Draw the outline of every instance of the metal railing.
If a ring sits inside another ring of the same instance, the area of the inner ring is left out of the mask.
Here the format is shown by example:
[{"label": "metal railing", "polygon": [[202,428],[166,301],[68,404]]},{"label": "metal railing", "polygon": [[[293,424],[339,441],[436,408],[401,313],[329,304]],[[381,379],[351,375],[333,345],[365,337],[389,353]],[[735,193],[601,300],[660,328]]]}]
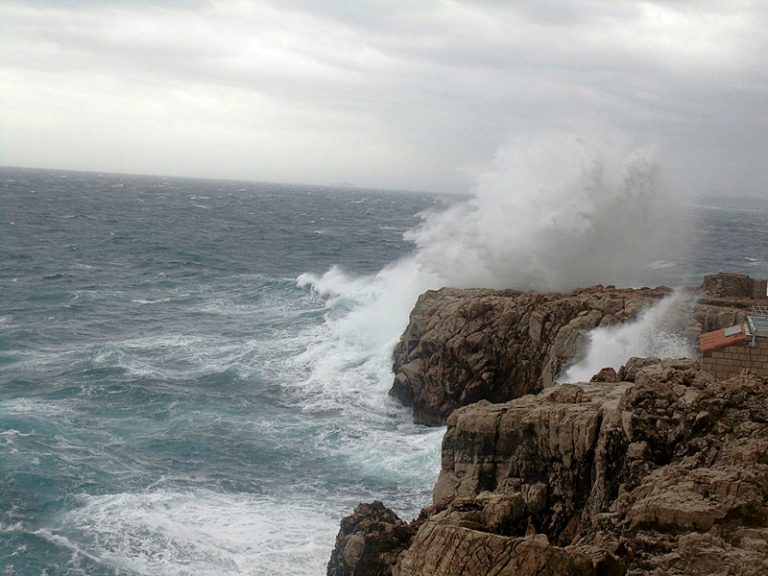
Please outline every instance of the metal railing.
[{"label": "metal railing", "polygon": [[747,320],[749,331],[752,337],[750,344],[751,347],[755,347],[756,343],[756,338],[758,335],[768,337],[768,306],[764,305],[754,305],[750,314],[748,315]]}]

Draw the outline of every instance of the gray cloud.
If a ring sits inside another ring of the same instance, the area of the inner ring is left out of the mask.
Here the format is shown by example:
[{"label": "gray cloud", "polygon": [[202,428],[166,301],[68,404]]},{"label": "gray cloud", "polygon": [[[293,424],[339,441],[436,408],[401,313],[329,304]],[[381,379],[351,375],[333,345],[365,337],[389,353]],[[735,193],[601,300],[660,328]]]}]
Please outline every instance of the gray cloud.
[{"label": "gray cloud", "polygon": [[495,151],[509,141],[548,130],[587,131],[608,128],[640,143],[659,142],[669,181],[683,192],[761,193],[768,171],[761,161],[768,147],[768,74],[761,61],[768,47],[764,32],[768,17],[762,2],[525,2],[339,2],[303,0],[272,2],[113,2],[4,2],[0,8],[0,162],[7,164],[325,183],[347,181],[369,186],[464,191],[470,181],[466,173],[491,163]]}]

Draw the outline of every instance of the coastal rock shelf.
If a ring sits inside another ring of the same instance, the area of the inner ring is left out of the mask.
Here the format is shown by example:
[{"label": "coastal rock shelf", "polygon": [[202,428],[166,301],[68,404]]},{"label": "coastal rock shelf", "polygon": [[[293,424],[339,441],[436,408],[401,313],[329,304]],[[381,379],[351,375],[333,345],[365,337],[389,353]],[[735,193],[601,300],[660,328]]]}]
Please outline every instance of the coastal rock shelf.
[{"label": "coastal rock shelf", "polygon": [[[518,576],[768,575],[768,381],[746,371],[731,379],[718,379],[693,359],[630,358],[619,370],[602,369],[591,383],[553,385],[560,371],[583,353],[584,335],[592,328],[628,321],[672,291],[666,288],[627,290],[599,286],[566,294],[542,294],[513,291],[441,289],[421,295],[394,355],[395,381],[391,393],[413,408],[415,421],[430,424],[447,423],[439,478],[433,490],[433,504],[408,524],[380,503],[362,504],[342,522],[328,571],[329,576]],[[678,329],[692,338],[742,321],[766,283],[743,276],[720,274],[694,289]]]},{"label": "coastal rock shelf", "polygon": [[[390,394],[412,409],[414,421],[429,425],[442,425],[454,409],[482,400],[501,402],[540,391],[552,385],[562,369],[584,352],[585,334],[596,327],[622,323],[635,318],[640,311],[672,293],[669,288],[620,289],[599,286],[566,293],[539,293],[508,290],[469,289],[465,290],[445,288],[427,292],[419,298],[410,316],[410,321],[393,354],[395,378]],[[693,306],[694,293],[691,291],[691,312],[688,325],[680,328],[694,339],[701,332],[725,327],[745,317],[743,299],[729,299],[725,288],[730,284],[711,280],[711,284],[718,288],[718,300],[712,300],[704,290],[699,296],[703,300]]]},{"label": "coastal rock shelf", "polygon": [[544,294],[506,290],[474,290],[444,289],[426,292],[419,298],[411,315],[409,324],[394,352],[394,383],[390,393],[405,405],[413,408],[414,421],[430,425],[444,424],[449,414],[458,407],[482,400],[500,402],[542,390],[551,385],[563,366],[580,352],[584,334],[597,326],[619,323],[635,317],[641,309],[669,294],[670,290],[666,288],[636,290],[596,287],[565,294]]},{"label": "coastal rock shelf", "polygon": [[[482,402],[456,410],[450,417],[443,446],[442,469],[434,491],[434,505],[408,526],[392,515],[382,518],[380,508],[374,517],[359,508],[354,522],[344,522],[336,547],[350,562],[335,565],[329,574],[414,576],[419,575],[580,575],[667,574],[759,576],[768,573],[768,384],[750,374],[718,382],[693,360],[633,360],[620,372],[626,380],[618,383],[568,384],[501,404]],[[376,572],[363,570],[358,558],[379,557]]]}]

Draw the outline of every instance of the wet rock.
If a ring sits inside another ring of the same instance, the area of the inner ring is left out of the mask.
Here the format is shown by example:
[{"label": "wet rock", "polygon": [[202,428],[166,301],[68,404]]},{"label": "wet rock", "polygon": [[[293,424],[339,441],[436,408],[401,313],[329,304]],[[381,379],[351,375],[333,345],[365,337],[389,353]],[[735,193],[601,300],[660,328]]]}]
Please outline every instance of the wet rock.
[{"label": "wet rock", "polygon": [[640,310],[671,293],[667,288],[637,290],[596,287],[565,294],[544,294],[506,290],[469,290],[445,289],[427,292],[420,297],[411,315],[409,324],[394,352],[394,382],[390,393],[412,409],[415,422],[431,425],[443,424],[455,408],[483,400],[503,402],[552,386],[560,371],[583,351],[586,333],[602,324],[621,322],[634,318]]},{"label": "wet rock", "polygon": [[342,519],[340,528],[332,555],[327,568],[327,576],[355,576],[390,575],[400,553],[409,546],[416,530],[403,521],[393,512],[378,501],[359,504],[352,514]]},{"label": "wet rock", "polygon": [[620,381],[619,375],[614,368],[610,367],[604,367],[589,380],[592,382],[616,382]]}]

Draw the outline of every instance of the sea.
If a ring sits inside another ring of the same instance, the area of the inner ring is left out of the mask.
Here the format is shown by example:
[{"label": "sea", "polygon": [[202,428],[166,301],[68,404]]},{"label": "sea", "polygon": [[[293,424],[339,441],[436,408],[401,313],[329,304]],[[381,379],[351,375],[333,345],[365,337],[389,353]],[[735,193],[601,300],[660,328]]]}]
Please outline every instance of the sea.
[{"label": "sea", "polygon": [[[387,395],[392,381],[391,353],[419,293],[442,285],[568,288],[592,278],[620,283],[630,263],[640,275],[627,283],[696,284],[706,274],[723,270],[768,276],[767,207],[702,201],[673,212],[662,202],[659,219],[634,205],[639,194],[595,200],[592,185],[586,216],[561,199],[575,195],[557,191],[549,202],[534,196],[501,194],[499,178],[480,182],[470,196],[311,186],[27,169],[0,167],[0,576],[136,576],[323,575],[340,521],[360,501],[380,500],[408,519],[429,503],[438,470],[443,429],[413,425],[410,413]],[[673,233],[661,253],[626,254],[640,239],[664,236]],[[616,255],[603,252],[603,235],[625,239],[614,241]],[[640,229],[636,238],[626,224],[634,221]]]}]

